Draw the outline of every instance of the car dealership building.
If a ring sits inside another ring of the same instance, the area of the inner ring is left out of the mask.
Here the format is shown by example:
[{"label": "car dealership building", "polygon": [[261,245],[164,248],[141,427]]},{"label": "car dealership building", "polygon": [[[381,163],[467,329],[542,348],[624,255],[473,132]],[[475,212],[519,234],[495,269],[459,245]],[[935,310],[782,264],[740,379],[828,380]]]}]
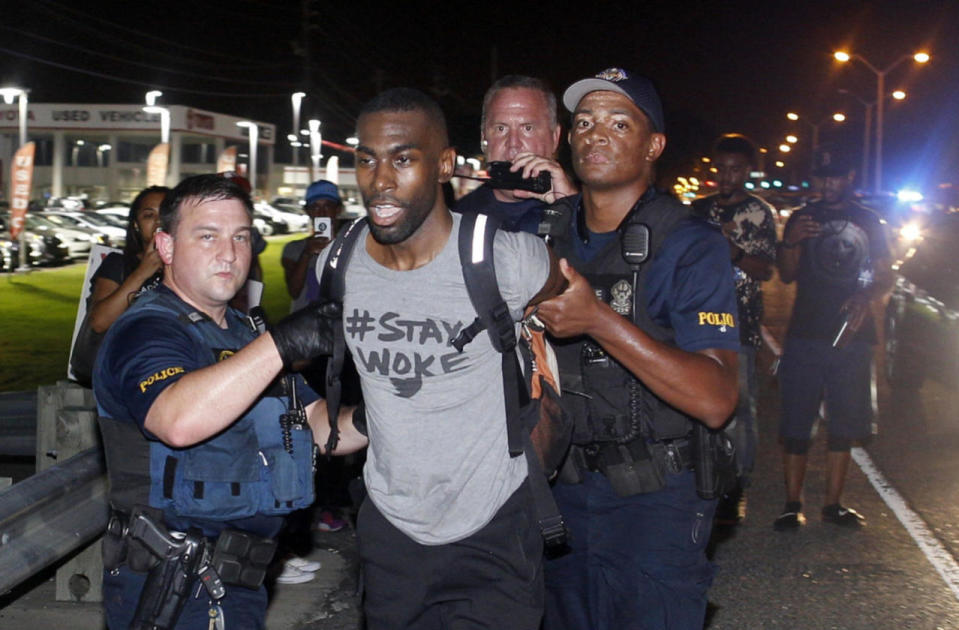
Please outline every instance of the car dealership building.
[{"label": "car dealership building", "polygon": [[[36,143],[35,162],[31,198],[36,199],[67,196],[86,196],[91,199],[112,200],[128,200],[147,184],[147,158],[154,147],[161,142],[161,125],[164,114],[159,111],[145,112],[142,105],[31,103],[27,117],[27,139]],[[275,125],[179,105],[170,105],[163,108],[169,117],[169,163],[166,183],[171,186],[187,175],[215,171],[219,157],[230,147],[236,147],[238,170],[245,172],[250,147],[249,126],[241,126],[236,123],[254,123],[257,127],[256,189],[269,191],[274,162]],[[8,198],[11,160],[18,147],[19,112],[17,104],[7,105],[0,103],[0,189]]]}]

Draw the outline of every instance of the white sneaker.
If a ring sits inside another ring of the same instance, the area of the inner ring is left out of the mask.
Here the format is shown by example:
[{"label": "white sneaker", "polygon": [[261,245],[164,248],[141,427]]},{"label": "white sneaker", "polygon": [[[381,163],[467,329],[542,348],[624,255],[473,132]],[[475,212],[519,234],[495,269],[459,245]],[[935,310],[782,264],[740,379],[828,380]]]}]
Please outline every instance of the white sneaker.
[{"label": "white sneaker", "polygon": [[276,579],[276,583],[281,584],[300,584],[308,582],[314,579],[314,575],[312,572],[302,571],[284,562],[284,567],[282,572]]},{"label": "white sneaker", "polygon": [[309,560],[305,558],[297,556],[293,556],[285,561],[285,566],[291,566],[303,572],[308,572],[313,573],[317,571],[321,568],[321,563],[318,561]]}]

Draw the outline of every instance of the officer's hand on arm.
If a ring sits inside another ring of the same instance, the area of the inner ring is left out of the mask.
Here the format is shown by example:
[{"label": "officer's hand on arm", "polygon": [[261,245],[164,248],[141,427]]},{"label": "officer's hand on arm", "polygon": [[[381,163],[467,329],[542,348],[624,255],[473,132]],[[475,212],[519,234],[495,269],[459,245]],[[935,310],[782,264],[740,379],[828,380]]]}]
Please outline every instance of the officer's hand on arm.
[{"label": "officer's hand on arm", "polygon": [[588,335],[658,396],[675,407],[713,428],[721,427],[733,412],[738,396],[738,360],[736,351],[720,349],[706,349],[696,352],[689,352],[655,340],[597,298],[587,280],[579,274],[563,258],[561,268],[569,283],[568,289],[558,297],[540,304],[537,313],[552,334],[562,337],[584,334]]},{"label": "officer's hand on arm", "polygon": [[326,303],[312,303],[284,318],[273,327],[269,334],[273,341],[285,368],[289,369],[294,363],[324,355],[332,355],[333,337],[333,326],[337,325],[341,306],[332,302]]},{"label": "officer's hand on arm", "polygon": [[[341,406],[338,415],[339,438],[333,455],[346,455],[360,450],[368,445],[368,438],[356,428],[353,422],[353,415],[357,408],[356,406]],[[307,406],[306,410],[315,442],[323,452],[330,434],[330,426],[328,420],[328,412],[325,400],[321,399]]]},{"label": "officer's hand on arm", "polygon": [[280,321],[271,332],[260,336],[228,359],[207,367],[187,373],[164,389],[149,408],[144,426],[160,440],[173,447],[190,446],[213,436],[226,428],[247,411],[285,366],[302,359],[308,359],[332,352],[332,332],[339,306],[332,304],[312,304]]},{"label": "officer's hand on arm", "polygon": [[549,172],[551,176],[551,190],[541,194],[534,193],[530,191],[517,190],[511,191],[516,198],[532,198],[539,199],[550,205],[559,199],[577,193],[578,191],[560,164],[555,160],[526,152],[518,154],[514,159],[510,170],[516,172],[521,170],[524,178],[536,177],[540,172],[545,171]]}]

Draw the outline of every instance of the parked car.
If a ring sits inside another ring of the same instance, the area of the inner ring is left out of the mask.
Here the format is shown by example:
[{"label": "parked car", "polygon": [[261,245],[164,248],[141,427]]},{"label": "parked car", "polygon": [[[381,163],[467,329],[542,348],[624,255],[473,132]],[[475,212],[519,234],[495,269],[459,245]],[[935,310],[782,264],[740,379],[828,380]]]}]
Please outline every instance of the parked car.
[{"label": "parked car", "polygon": [[93,205],[90,200],[84,197],[52,197],[47,200],[46,208],[53,209],[76,210],[80,211],[93,209]]},{"label": "parked car", "polygon": [[305,214],[304,203],[301,199],[291,197],[276,197],[269,204],[280,210],[300,214]]},{"label": "parked car", "polygon": [[925,227],[922,238],[901,265],[885,313],[885,336],[886,374],[892,388],[918,389],[927,378],[936,380],[951,388],[959,387],[959,258],[955,255],[959,244],[959,213],[932,215]]},{"label": "parked car", "polygon": [[66,222],[66,227],[84,227],[102,233],[109,241],[102,243],[114,247],[123,248],[126,238],[126,229],[117,225],[105,216],[95,212],[63,211],[50,210],[44,213],[44,217],[57,223],[56,219],[61,219]]},{"label": "parked car", "polygon": [[255,215],[253,219],[253,227],[259,232],[261,236],[269,236],[274,234],[276,230],[272,221],[267,218]]},{"label": "parked car", "polygon": [[103,209],[110,208],[124,207],[129,209],[131,203],[120,201],[107,201],[101,200],[94,203],[94,209],[99,210]]},{"label": "parked car", "polygon": [[[42,213],[27,213],[25,219],[25,226],[27,230],[43,237],[49,235],[55,236],[63,246],[67,247],[68,257],[72,259],[79,259],[87,257],[94,243],[100,243],[105,241],[102,235],[86,228],[69,228],[58,225],[42,217]],[[4,213],[2,217],[4,225],[9,225],[9,214]]]},{"label": "parked car", "polygon": [[[68,259],[68,249],[53,234],[41,235],[25,229],[25,240],[28,254],[26,262],[28,266],[54,265],[66,263]],[[0,240],[0,271],[12,271],[20,265],[19,250],[19,238],[15,240],[11,238],[8,230],[8,218],[0,216]]]},{"label": "parked car", "polygon": [[112,206],[114,207],[102,208],[94,211],[99,214],[121,220],[125,226],[128,219],[130,210],[129,206]]},{"label": "parked car", "polygon": [[307,231],[309,228],[310,219],[306,214],[288,212],[282,211],[264,202],[258,202],[254,204],[254,209],[268,215],[274,222],[285,224],[287,232]]}]

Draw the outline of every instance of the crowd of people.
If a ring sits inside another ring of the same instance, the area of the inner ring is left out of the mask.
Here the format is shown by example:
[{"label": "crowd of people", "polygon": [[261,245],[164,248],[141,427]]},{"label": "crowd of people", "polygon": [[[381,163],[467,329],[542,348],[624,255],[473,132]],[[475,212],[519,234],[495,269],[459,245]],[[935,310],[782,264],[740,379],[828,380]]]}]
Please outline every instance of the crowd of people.
[{"label": "crowd of people", "polygon": [[[333,524],[328,493],[329,457],[366,451],[356,529],[363,578],[365,622],[370,630],[465,628],[565,629],[702,628],[714,569],[705,552],[714,523],[732,527],[746,516],[745,493],[756,456],[756,351],[763,344],[761,284],[778,268],[781,280],[799,285],[781,364],[783,464],[787,503],[773,527],[781,532],[803,526],[802,489],[813,423],[823,401],[829,422],[826,523],[861,528],[865,517],[840,502],[851,446],[870,438],[869,371],[875,332],[868,307],[890,287],[889,252],[877,216],[851,200],[854,170],[841,150],[816,156],[823,197],[791,215],[779,242],[771,205],[744,188],[757,153],[745,135],[727,133],[715,143],[717,193],[688,206],[654,187],[656,165],[667,144],[667,122],[653,81],[619,67],[568,85],[560,100],[569,112],[570,173],[557,160],[563,135],[556,95],[540,78],[508,75],[491,85],[482,102],[481,139],[487,163],[503,162],[518,182],[548,179],[547,190],[490,180],[450,206],[444,193],[457,164],[441,107],[419,89],[395,88],[378,94],[357,113],[356,179],[369,216],[348,226],[337,223],[343,205],[335,185],[321,180],[308,186],[304,204],[314,223],[310,237],[287,244],[281,257],[293,312],[273,325],[230,305],[247,280],[254,255],[251,192],[220,174],[190,176],[171,190],[151,188],[138,195],[130,216],[129,250],[95,277],[90,321],[105,336],[92,374],[110,480],[111,521],[105,541],[104,604],[109,627],[263,628],[267,601],[264,582],[290,514],[318,505],[314,524]],[[492,314],[513,331],[545,327],[558,374],[562,411],[571,422],[563,461],[543,498],[544,475],[534,450],[523,446],[531,426],[522,414],[537,407],[529,375],[509,371],[512,344],[478,304],[467,261],[492,263],[498,296]],[[295,561],[283,569],[290,582],[311,567]],[[558,509],[559,521],[542,518],[544,502]]]}]

